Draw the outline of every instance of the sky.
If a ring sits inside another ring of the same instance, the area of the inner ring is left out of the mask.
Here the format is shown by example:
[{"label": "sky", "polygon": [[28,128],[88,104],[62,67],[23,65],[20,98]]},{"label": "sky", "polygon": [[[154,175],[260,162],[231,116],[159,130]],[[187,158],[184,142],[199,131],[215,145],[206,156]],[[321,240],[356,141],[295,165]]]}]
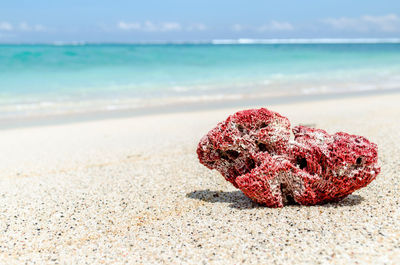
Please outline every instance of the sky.
[{"label": "sky", "polygon": [[273,0],[147,0],[143,1],[127,0],[17,0],[7,1],[0,2],[0,43],[11,43],[84,42],[139,42],[176,41],[209,41],[215,39],[227,39],[250,38],[256,39],[287,38],[400,38],[400,0],[392,0]]}]

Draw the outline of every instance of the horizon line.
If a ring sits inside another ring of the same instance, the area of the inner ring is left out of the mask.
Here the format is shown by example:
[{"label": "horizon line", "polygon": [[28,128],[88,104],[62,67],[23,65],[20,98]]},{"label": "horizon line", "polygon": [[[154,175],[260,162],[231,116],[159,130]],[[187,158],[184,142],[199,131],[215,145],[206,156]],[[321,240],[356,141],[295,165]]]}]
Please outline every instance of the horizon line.
[{"label": "horizon line", "polygon": [[205,40],[183,41],[184,40],[168,41],[161,40],[153,41],[143,41],[121,42],[106,42],[108,41],[101,42],[79,41],[63,41],[41,42],[0,42],[0,45],[43,45],[66,46],[70,45],[73,46],[87,45],[116,44],[127,45],[132,44],[149,45],[156,44],[160,45],[165,44],[205,44],[220,45],[243,44],[369,44],[392,43],[400,43],[400,38],[286,38],[278,39],[280,38],[263,39],[241,38],[236,39],[219,39]]}]

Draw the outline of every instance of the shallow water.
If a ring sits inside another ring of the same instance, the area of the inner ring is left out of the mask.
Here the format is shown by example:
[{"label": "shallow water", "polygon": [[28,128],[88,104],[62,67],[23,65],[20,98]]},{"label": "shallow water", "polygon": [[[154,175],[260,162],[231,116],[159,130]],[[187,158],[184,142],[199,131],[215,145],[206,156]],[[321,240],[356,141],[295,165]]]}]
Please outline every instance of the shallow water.
[{"label": "shallow water", "polygon": [[104,110],[125,109],[166,104],[177,102],[187,102],[207,100],[238,99],[244,97],[276,96],[313,93],[346,92],[360,90],[391,89],[400,87],[400,43],[362,44],[343,44],[239,44],[218,45],[208,44],[139,44],[115,45],[107,44],[63,45],[0,45],[0,116],[5,117]]}]

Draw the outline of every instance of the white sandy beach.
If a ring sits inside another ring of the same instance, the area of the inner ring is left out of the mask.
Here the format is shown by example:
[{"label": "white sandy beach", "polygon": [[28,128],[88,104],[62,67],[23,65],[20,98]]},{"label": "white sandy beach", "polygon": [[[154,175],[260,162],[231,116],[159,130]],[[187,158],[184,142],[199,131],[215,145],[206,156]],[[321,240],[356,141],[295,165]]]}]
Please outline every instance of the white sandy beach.
[{"label": "white sandy beach", "polygon": [[378,144],[380,161],[382,168],[381,174],[367,187],[354,193],[340,203],[309,207],[296,205],[278,209],[257,206],[216,172],[208,170],[198,162],[195,151],[199,139],[220,121],[241,108],[164,114],[0,130],[0,264],[47,263],[75,264],[124,263],[138,264],[159,263],[182,264],[351,264],[400,264],[400,147],[400,93],[393,94],[266,106],[288,117],[293,124],[312,124],[329,132],[343,131],[365,136]]}]

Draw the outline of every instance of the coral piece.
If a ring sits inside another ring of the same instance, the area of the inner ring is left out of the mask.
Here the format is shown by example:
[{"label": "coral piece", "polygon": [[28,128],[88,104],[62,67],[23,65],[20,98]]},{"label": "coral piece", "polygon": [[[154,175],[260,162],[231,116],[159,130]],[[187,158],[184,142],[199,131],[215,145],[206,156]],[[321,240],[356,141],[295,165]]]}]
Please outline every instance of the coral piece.
[{"label": "coral piece", "polygon": [[290,123],[288,119],[275,112],[262,108],[238,112],[228,117],[226,121],[220,123],[200,140],[197,151],[200,162],[209,168],[218,170],[225,178],[252,200],[270,207],[282,207],[287,204],[296,203],[307,205],[321,204],[342,199],[356,190],[366,186],[375,179],[380,170],[377,164],[377,146],[363,137],[340,132],[332,135],[323,130],[299,126],[293,128],[294,140],[290,140]]}]

